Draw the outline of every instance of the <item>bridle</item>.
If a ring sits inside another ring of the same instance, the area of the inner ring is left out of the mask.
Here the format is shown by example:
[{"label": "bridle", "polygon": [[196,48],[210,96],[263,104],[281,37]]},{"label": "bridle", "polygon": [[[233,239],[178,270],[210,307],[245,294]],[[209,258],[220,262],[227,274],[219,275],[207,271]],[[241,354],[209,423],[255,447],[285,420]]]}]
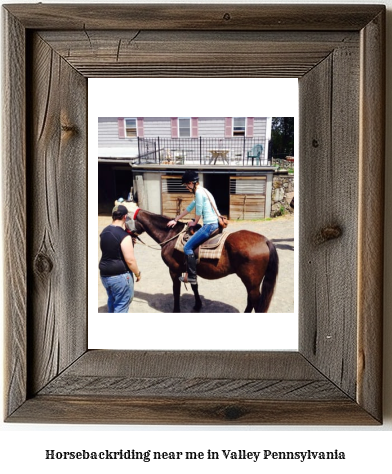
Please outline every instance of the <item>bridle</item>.
[{"label": "bridle", "polygon": [[[188,223],[180,232],[168,239],[162,242],[158,243],[161,247],[157,248],[149,245],[144,242],[140,239],[139,235],[135,229],[131,229],[128,227],[131,236],[136,239],[142,244],[150,248],[157,250],[161,250],[162,246],[178,237],[180,235],[186,232],[186,231],[188,227]],[[137,208],[132,218],[128,218],[134,222],[135,222],[140,208]]]}]

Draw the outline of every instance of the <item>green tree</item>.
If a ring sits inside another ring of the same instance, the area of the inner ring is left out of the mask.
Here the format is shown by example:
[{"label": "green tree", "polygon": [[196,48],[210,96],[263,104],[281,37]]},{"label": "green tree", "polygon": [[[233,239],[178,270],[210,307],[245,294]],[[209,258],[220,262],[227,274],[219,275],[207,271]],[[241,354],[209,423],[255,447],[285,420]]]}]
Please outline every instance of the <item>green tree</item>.
[{"label": "green tree", "polygon": [[294,117],[272,117],[271,138],[270,157],[280,158],[284,158],[286,156],[294,156]]}]

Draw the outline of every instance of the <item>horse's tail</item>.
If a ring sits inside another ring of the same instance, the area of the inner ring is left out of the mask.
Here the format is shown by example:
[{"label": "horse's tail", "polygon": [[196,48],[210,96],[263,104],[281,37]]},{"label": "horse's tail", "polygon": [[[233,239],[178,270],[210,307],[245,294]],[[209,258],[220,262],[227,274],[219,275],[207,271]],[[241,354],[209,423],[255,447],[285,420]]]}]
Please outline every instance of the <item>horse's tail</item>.
[{"label": "horse's tail", "polygon": [[267,240],[267,244],[270,253],[269,260],[264,278],[262,284],[261,293],[255,312],[260,313],[267,313],[274,292],[277,276],[278,274],[279,260],[276,248],[274,244],[271,241]]}]

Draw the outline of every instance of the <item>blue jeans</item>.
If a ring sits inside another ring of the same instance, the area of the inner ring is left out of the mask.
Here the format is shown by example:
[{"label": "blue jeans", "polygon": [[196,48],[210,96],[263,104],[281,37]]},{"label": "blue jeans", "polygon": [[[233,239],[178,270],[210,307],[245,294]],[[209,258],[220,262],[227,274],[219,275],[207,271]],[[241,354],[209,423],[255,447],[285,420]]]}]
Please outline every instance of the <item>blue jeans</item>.
[{"label": "blue jeans", "polygon": [[101,281],[107,292],[108,298],[108,313],[127,313],[134,296],[134,284],[133,275],[130,273],[124,273],[124,274],[113,276],[101,276]]},{"label": "blue jeans", "polygon": [[203,225],[187,242],[184,247],[184,251],[185,255],[191,255],[194,253],[194,249],[198,247],[202,243],[218,228],[218,223],[207,224]]}]

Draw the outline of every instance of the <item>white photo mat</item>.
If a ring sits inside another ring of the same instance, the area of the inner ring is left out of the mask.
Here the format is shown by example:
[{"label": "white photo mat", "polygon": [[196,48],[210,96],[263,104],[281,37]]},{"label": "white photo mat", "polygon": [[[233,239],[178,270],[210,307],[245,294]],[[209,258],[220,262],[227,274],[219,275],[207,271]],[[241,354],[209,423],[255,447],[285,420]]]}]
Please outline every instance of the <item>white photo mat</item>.
[{"label": "white photo mat", "polygon": [[[89,168],[88,177],[88,266],[89,276],[88,313],[88,349],[178,350],[298,350],[298,253],[298,218],[295,219],[294,313],[238,314],[182,313],[178,314],[168,313],[112,314],[98,313],[98,292],[97,288],[98,272],[97,252],[98,204],[98,117],[155,116],[239,116],[294,117],[295,129],[295,156],[298,157],[298,79],[220,78],[136,78],[132,79],[116,78],[88,79],[88,151]],[[296,160],[296,183],[299,170],[298,160]]]}]

